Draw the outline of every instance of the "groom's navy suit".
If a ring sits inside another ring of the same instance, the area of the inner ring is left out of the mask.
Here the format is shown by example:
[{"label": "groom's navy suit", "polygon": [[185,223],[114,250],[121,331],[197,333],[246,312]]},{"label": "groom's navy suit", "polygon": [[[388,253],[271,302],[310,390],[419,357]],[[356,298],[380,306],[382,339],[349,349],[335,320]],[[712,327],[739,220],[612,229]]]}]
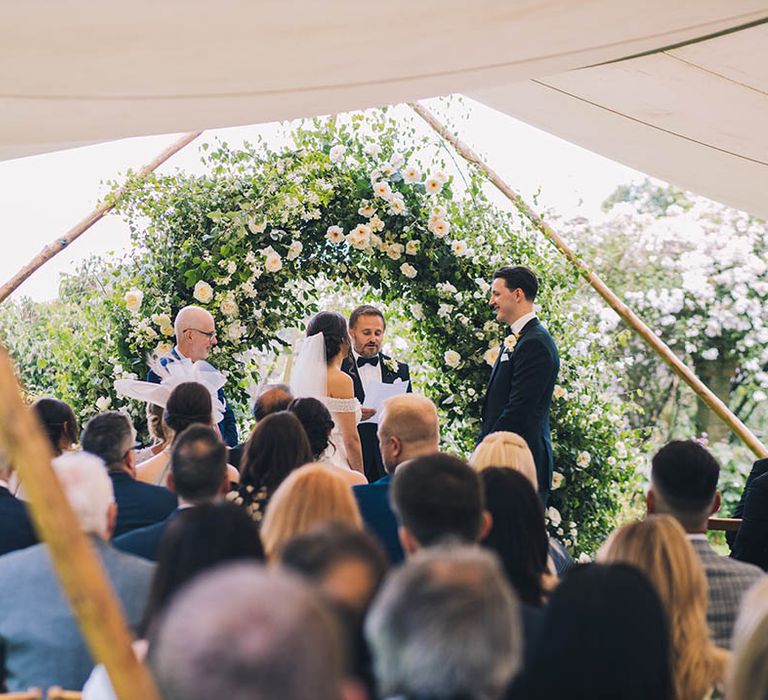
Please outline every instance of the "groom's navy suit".
[{"label": "groom's navy suit", "polygon": [[482,426],[479,441],[492,432],[505,431],[517,433],[525,439],[532,453],[536,466],[540,493],[546,502],[550,490],[553,462],[549,418],[551,399],[559,368],[559,356],[554,341],[537,318],[533,318],[521,329],[515,348],[509,352],[502,347],[493,367],[482,410]]},{"label": "groom's navy suit", "polygon": [[[380,452],[377,434],[378,423],[359,423],[358,428],[362,449],[365,474],[369,482],[373,482],[387,475]],[[408,365],[398,362],[397,371],[393,371],[388,365],[390,358],[386,355],[379,353],[379,359],[383,383],[393,383],[398,379],[409,383],[407,391],[411,393],[410,377]],[[365,399],[365,394],[363,385],[354,356],[350,353],[342,362],[341,370],[351,376],[353,380],[355,396],[363,406]]]}]

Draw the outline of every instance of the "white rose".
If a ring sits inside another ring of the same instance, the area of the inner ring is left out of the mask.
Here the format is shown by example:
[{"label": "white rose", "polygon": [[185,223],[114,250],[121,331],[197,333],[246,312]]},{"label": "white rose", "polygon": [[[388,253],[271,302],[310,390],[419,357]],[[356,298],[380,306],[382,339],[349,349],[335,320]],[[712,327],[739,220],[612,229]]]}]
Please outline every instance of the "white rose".
[{"label": "white rose", "polygon": [[565,477],[560,473],[556,471],[553,471],[552,478],[552,490],[555,490],[561,487],[565,480]]},{"label": "white rose", "polygon": [[227,271],[230,275],[235,273],[237,269],[237,265],[235,261],[229,261],[226,266]]},{"label": "white rose", "polygon": [[132,312],[137,312],[142,304],[143,298],[143,292],[135,288],[134,288],[126,292],[124,299],[128,310]]},{"label": "white rose", "polygon": [[450,225],[444,218],[431,217],[428,222],[428,230],[433,233],[436,237],[441,238],[445,237],[450,232]]},{"label": "white rose", "polygon": [[713,347],[708,349],[701,353],[703,359],[711,361],[717,359],[719,355],[719,350]]},{"label": "white rose", "polygon": [[370,246],[371,230],[370,226],[363,224],[358,224],[347,236],[348,243],[357,249],[364,250]]},{"label": "white rose", "polygon": [[234,321],[228,325],[226,332],[229,339],[234,340],[238,340],[245,334],[246,330],[245,326],[239,321]]},{"label": "white rose", "polygon": [[405,161],[402,155],[398,154],[394,154],[390,160],[390,164],[391,164],[393,168],[398,169],[402,167]]},{"label": "white rose", "polygon": [[358,210],[358,214],[367,218],[373,217],[376,213],[376,208],[371,204],[368,201],[364,200]]},{"label": "white rose", "polygon": [[489,366],[493,366],[497,359],[500,352],[500,346],[496,345],[490,347],[483,355],[483,359]]},{"label": "white rose", "polygon": [[385,163],[379,167],[383,175],[389,177],[394,174],[395,168],[389,163]]},{"label": "white rose", "polygon": [[328,228],[325,236],[327,240],[335,244],[341,243],[344,239],[344,231],[339,225],[333,225]]},{"label": "white rose", "polygon": [[346,149],[345,145],[337,144],[331,148],[329,154],[329,158],[333,163],[337,163],[341,161],[345,155]]},{"label": "white rose", "polygon": [[404,214],[406,210],[404,198],[400,193],[397,193],[392,195],[389,202],[389,213],[393,215],[400,215]]},{"label": "white rose", "polygon": [[297,258],[301,253],[303,249],[303,245],[301,241],[295,240],[290,244],[286,257],[289,260],[293,260]]},{"label": "white rose", "polygon": [[411,255],[415,255],[418,253],[420,245],[420,241],[416,240],[411,240],[406,243],[405,250],[406,254]]},{"label": "white rose", "polygon": [[590,464],[591,460],[591,455],[585,451],[581,451],[577,457],[576,463],[578,467],[582,469],[586,468]]},{"label": "white rose", "polygon": [[407,168],[403,173],[403,179],[405,182],[413,184],[419,182],[421,179],[421,173],[418,167],[412,165]]},{"label": "white rose", "polygon": [[172,344],[168,342],[161,342],[156,346],[155,351],[156,354],[161,357],[167,355],[171,352],[172,348]]},{"label": "white rose", "polygon": [[388,245],[387,250],[387,254],[390,259],[395,260],[399,260],[402,256],[404,249],[404,245],[397,243],[393,243]]},{"label": "white rose", "polygon": [[249,230],[255,235],[259,235],[265,231],[267,226],[267,222],[256,218],[249,219],[248,226]]},{"label": "white rose", "polygon": [[111,398],[107,396],[108,397],[100,397],[96,400],[95,404],[98,411],[102,412],[108,410],[111,404]]},{"label": "white rose", "polygon": [[431,195],[438,194],[442,189],[442,183],[438,180],[433,177],[429,177],[425,182],[425,188],[427,193]]},{"label": "white rose", "polygon": [[382,231],[385,227],[384,222],[377,216],[373,216],[370,220],[368,225],[369,225],[372,232],[377,232]]},{"label": "white rose", "polygon": [[433,207],[429,218],[443,219],[447,217],[447,210],[445,206],[440,205]]},{"label": "white rose", "polygon": [[153,322],[160,326],[171,325],[171,320],[168,314],[153,314],[151,318]]},{"label": "white rose", "polygon": [[452,252],[455,255],[459,257],[466,255],[468,252],[468,247],[466,242],[461,240],[457,241],[454,241],[451,246]]},{"label": "white rose", "polygon": [[443,303],[444,304],[440,304],[437,313],[439,317],[444,318],[448,317],[452,313],[453,309],[452,305]]},{"label": "white rose", "polygon": [[174,326],[170,324],[164,324],[160,326],[160,331],[162,335],[169,337],[175,334]]},{"label": "white rose", "polygon": [[238,309],[237,304],[232,296],[227,296],[221,301],[220,305],[220,309],[223,314],[228,317],[236,316]]},{"label": "white rose", "polygon": [[563,399],[567,397],[567,390],[559,385],[555,385],[553,392],[553,396],[555,400]]},{"label": "white rose", "polygon": [[507,351],[513,351],[516,346],[517,342],[517,337],[513,334],[509,334],[504,340],[504,346]]},{"label": "white rose", "polygon": [[213,289],[208,283],[201,280],[196,283],[193,292],[193,296],[196,300],[206,304],[210,302],[213,296]]},{"label": "white rose", "polygon": [[364,153],[369,156],[374,157],[374,158],[379,156],[381,152],[381,148],[378,144],[374,143],[367,143],[364,148]]},{"label": "white rose", "polygon": [[279,254],[273,252],[267,255],[265,263],[265,269],[271,273],[275,273],[282,269],[282,260]]},{"label": "white rose", "polygon": [[562,523],[562,517],[558,510],[554,507],[550,507],[546,509],[546,515],[552,525],[557,528]]},{"label": "white rose", "polygon": [[408,263],[404,263],[400,266],[400,270],[403,275],[411,279],[415,278],[417,274],[416,268]]},{"label": "white rose", "polygon": [[419,303],[413,303],[410,308],[412,314],[416,320],[423,320],[424,318],[423,306]]},{"label": "white rose", "polygon": [[387,200],[391,197],[392,191],[390,185],[385,181],[379,181],[374,184],[374,188],[373,188],[375,196]]},{"label": "white rose", "polygon": [[453,350],[449,350],[444,353],[444,360],[448,366],[453,368],[457,368],[461,362],[461,355],[457,352]]}]

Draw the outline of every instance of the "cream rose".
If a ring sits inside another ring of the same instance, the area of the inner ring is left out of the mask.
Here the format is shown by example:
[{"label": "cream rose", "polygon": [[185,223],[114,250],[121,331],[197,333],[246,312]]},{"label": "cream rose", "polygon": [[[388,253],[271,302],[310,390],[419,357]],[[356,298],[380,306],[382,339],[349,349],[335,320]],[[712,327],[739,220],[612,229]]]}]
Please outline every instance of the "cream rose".
[{"label": "cream rose", "polygon": [[457,240],[452,243],[451,248],[453,254],[459,257],[466,255],[468,251],[468,247],[466,241]]},{"label": "cream rose", "polygon": [[427,193],[431,195],[435,195],[441,191],[443,185],[440,181],[433,177],[429,177],[425,182],[425,188]]},{"label": "cream rose", "polygon": [[213,297],[213,289],[210,284],[201,280],[196,283],[193,292],[193,297],[198,301],[206,304],[210,302]]},{"label": "cream rose", "polygon": [[387,250],[387,254],[390,259],[395,260],[399,260],[402,256],[404,249],[404,245],[397,243],[393,243],[388,245]]},{"label": "cream rose", "polygon": [[327,240],[335,244],[338,244],[344,241],[344,231],[339,225],[333,225],[328,228],[325,236]]},{"label": "cream rose", "polygon": [[143,298],[143,292],[135,288],[134,288],[126,292],[124,299],[128,310],[132,312],[137,312],[142,304]]},{"label": "cream rose", "polygon": [[272,273],[276,273],[282,269],[282,260],[279,254],[272,252],[267,255],[265,262],[265,268],[268,272]]},{"label": "cream rose", "polygon": [[227,336],[230,340],[238,340],[245,334],[246,330],[245,326],[239,321],[234,321],[228,325],[226,332]]},{"label": "cream rose", "polygon": [[174,336],[175,332],[173,325],[169,324],[164,324],[160,326],[160,330],[161,334],[167,337]]},{"label": "cream rose", "polygon": [[417,320],[423,320],[424,318],[423,306],[419,303],[414,303],[410,305],[410,310],[413,316]]},{"label": "cream rose", "polygon": [[552,478],[552,490],[555,490],[561,487],[565,480],[565,477],[560,473],[556,471],[553,471]]},{"label": "cream rose", "polygon": [[457,368],[461,362],[461,355],[457,352],[453,350],[449,350],[444,353],[444,360],[448,366],[453,368]]},{"label": "cream rose", "polygon": [[373,188],[375,196],[387,200],[391,197],[392,191],[390,185],[385,181],[379,181],[375,183]]},{"label": "cream rose", "polygon": [[301,241],[295,240],[290,244],[286,257],[289,260],[293,260],[297,258],[301,253],[303,249],[303,245]]},{"label": "cream rose", "polygon": [[421,173],[417,166],[409,166],[403,173],[403,179],[405,182],[413,184],[419,182],[421,179]]},{"label": "cream rose", "polygon": [[329,155],[329,159],[334,163],[338,163],[343,159],[346,152],[346,146],[339,144],[337,144],[330,149]]},{"label": "cream rose", "polygon": [[431,217],[428,222],[428,230],[433,233],[436,237],[441,238],[445,237],[450,232],[450,224],[446,220],[441,218]]},{"label": "cream rose", "polygon": [[223,314],[228,317],[231,317],[236,315],[238,311],[238,307],[237,304],[232,296],[227,296],[221,301],[220,305],[220,309]]},{"label": "cream rose", "polygon": [[578,467],[582,469],[586,468],[590,464],[591,460],[591,455],[585,451],[581,451],[577,457],[576,463]]},{"label": "cream rose", "polygon": [[267,226],[267,222],[256,218],[251,218],[248,223],[248,228],[252,234],[257,235],[261,234],[265,231]]},{"label": "cream rose", "polygon": [[415,278],[417,276],[417,272],[416,268],[408,263],[404,263],[400,266],[400,270],[403,275],[411,279]]},{"label": "cream rose", "polygon": [[420,241],[416,240],[410,240],[406,243],[405,250],[406,254],[411,255],[415,255],[418,253],[420,245]]},{"label": "cream rose", "polygon": [[155,352],[158,356],[162,357],[169,354],[173,348],[172,344],[168,342],[161,342],[155,347]]},{"label": "cream rose", "polygon": [[500,346],[492,346],[484,353],[483,358],[489,366],[493,366],[497,359],[500,352]]},{"label": "cream rose", "polygon": [[568,394],[566,389],[559,385],[555,385],[553,392],[553,398],[557,400],[568,398],[567,397]]},{"label": "cream rose", "polygon": [[364,201],[361,206],[358,210],[358,214],[366,218],[372,218],[376,213],[376,209],[373,205],[366,201]]}]

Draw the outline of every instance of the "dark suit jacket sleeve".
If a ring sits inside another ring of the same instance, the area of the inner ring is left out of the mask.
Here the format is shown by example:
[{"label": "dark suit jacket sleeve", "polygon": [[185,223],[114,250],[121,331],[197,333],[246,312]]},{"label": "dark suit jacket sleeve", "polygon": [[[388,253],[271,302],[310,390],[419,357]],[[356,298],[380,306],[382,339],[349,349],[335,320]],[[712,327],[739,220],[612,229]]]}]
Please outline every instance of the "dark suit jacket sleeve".
[{"label": "dark suit jacket sleeve", "polygon": [[238,435],[236,422],[233,410],[230,404],[224,397],[223,390],[219,390],[218,395],[220,400],[224,401],[226,405],[223,419],[219,424],[219,428],[222,434],[222,438],[226,445],[230,447],[235,447],[238,443]]},{"label": "dark suit jacket sleeve", "polygon": [[399,367],[398,375],[405,383],[407,380],[408,384],[407,393],[412,393],[412,383],[410,378],[410,374],[408,365],[400,362]]},{"label": "dark suit jacket sleeve", "polygon": [[755,564],[763,569],[768,571],[768,474],[764,474],[753,481],[745,491],[742,523],[735,538],[732,550],[732,557],[741,561]]},{"label": "dark suit jacket sleeve", "polygon": [[547,387],[547,380],[551,376],[552,359],[546,347],[536,338],[521,343],[515,351],[513,371],[507,403],[490,432],[507,431],[519,433],[534,420],[531,407],[538,403]]}]

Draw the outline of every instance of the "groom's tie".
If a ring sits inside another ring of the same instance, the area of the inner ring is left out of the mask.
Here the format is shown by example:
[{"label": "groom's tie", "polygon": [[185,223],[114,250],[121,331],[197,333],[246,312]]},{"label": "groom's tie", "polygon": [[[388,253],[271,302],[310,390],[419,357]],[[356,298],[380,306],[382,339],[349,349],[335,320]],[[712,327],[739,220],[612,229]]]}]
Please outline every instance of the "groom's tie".
[{"label": "groom's tie", "polygon": [[358,368],[359,368],[367,364],[374,366],[374,367],[378,365],[379,361],[379,356],[377,355],[370,358],[365,358],[361,356],[358,357],[356,363]]}]

